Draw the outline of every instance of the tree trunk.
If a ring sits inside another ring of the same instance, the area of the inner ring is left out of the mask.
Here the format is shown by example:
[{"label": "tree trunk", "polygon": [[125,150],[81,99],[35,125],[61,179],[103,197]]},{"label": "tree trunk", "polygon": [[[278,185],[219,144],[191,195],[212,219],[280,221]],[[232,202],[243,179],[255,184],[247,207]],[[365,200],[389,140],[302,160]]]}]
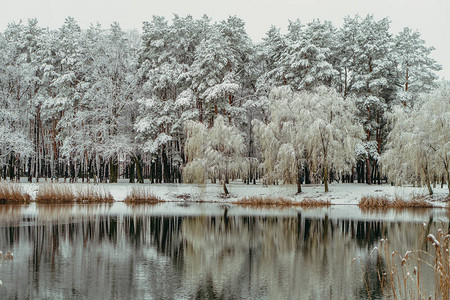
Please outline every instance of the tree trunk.
[{"label": "tree trunk", "polygon": [[305,184],[309,184],[311,183],[310,176],[310,172],[308,166],[305,166],[304,170]]},{"label": "tree trunk", "polygon": [[422,170],[424,171],[425,179],[429,193],[430,196],[433,195],[433,192],[429,176],[428,170],[428,166],[427,166]]},{"label": "tree trunk", "polygon": [[369,159],[367,157],[366,162],[366,182],[367,184],[371,184],[372,183],[371,180],[371,168]]},{"label": "tree trunk", "polygon": [[31,184],[32,180],[32,176],[31,167],[32,166],[31,157],[29,157],[28,160],[28,172],[27,176],[28,178],[28,182],[30,182]]},{"label": "tree trunk", "polygon": [[16,181],[19,182],[20,182],[20,174],[21,176],[20,171],[21,171],[20,164],[21,164],[20,159],[20,154],[17,154],[15,158],[15,168],[16,174],[15,173],[16,178]]},{"label": "tree trunk", "polygon": [[110,175],[109,182],[112,183],[117,183],[118,177],[118,164],[117,157],[115,156],[110,158],[110,166],[109,170]]},{"label": "tree trunk", "polygon": [[448,169],[447,172],[447,182],[448,192],[450,196],[450,175]]},{"label": "tree trunk", "polygon": [[328,168],[326,164],[324,167],[323,179],[325,188],[325,191],[326,193],[329,192],[328,183]]},{"label": "tree trunk", "polygon": [[433,196],[433,192],[431,184],[429,179],[427,177],[426,182],[428,189],[430,197],[432,194]]},{"label": "tree trunk", "polygon": [[132,161],[129,166],[128,168],[129,170],[129,183],[134,183],[135,181],[135,163],[136,162]]},{"label": "tree trunk", "polygon": [[137,179],[139,183],[144,183],[143,177],[142,174],[142,169],[140,159],[140,157],[133,156],[132,160],[133,159],[136,166],[136,173]]},{"label": "tree trunk", "polygon": [[156,173],[156,163],[153,161],[151,161],[150,164],[150,180],[152,184],[155,183]]},{"label": "tree trunk", "polygon": [[297,187],[297,194],[298,194],[302,193],[301,184],[301,169],[299,166],[297,169],[297,181],[296,179]]},{"label": "tree trunk", "polygon": [[162,158],[161,162],[162,164],[163,177],[164,183],[167,183],[171,182],[170,177],[170,168],[166,152],[166,147],[167,146],[163,145],[162,146],[161,152]]},{"label": "tree trunk", "polygon": [[10,154],[9,167],[9,173],[10,181],[13,181],[14,179],[14,160],[15,162],[14,158],[15,154],[12,150]]},{"label": "tree trunk", "polygon": [[229,194],[229,192],[226,186],[225,180],[223,180],[223,186],[224,194],[227,195]]}]

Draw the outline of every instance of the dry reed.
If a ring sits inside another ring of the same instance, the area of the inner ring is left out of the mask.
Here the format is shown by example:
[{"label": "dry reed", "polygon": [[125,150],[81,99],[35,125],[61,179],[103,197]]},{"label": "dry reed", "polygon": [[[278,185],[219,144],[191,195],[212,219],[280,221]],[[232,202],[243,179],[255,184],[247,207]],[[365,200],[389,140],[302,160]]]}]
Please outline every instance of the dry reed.
[{"label": "dry reed", "polygon": [[322,200],[314,198],[310,198],[306,197],[300,202],[300,206],[305,207],[329,207],[331,204],[332,203],[328,200]]},{"label": "dry reed", "polygon": [[59,203],[74,203],[76,199],[76,196],[72,190],[71,186],[60,184],[44,184],[39,186],[39,189],[37,193],[35,201],[38,203],[52,203],[50,204]]},{"label": "dry reed", "polygon": [[131,191],[126,197],[124,201],[125,202],[131,204],[152,204],[156,203],[165,202],[164,200],[152,194],[148,188],[142,186],[140,187],[133,187]]},{"label": "dry reed", "polygon": [[76,190],[75,201],[78,203],[110,203],[114,202],[114,198],[113,198],[112,194],[104,189],[103,190],[98,187],[94,187],[89,185],[85,186],[81,186]]},{"label": "dry reed", "polygon": [[14,256],[12,252],[11,251],[7,251],[4,255],[2,251],[0,251],[0,260],[3,261],[12,261],[14,260]]},{"label": "dry reed", "polygon": [[[387,239],[382,239],[377,247],[371,251],[377,253],[377,278],[384,298],[391,299],[431,299],[433,294],[435,299],[449,300],[450,292],[450,264],[449,245],[450,235],[439,229],[436,236],[432,234],[428,234],[426,240],[432,246],[431,251],[417,250],[406,251],[403,255],[396,251],[391,250]],[[425,288],[423,284],[424,277],[429,269],[434,275],[434,288]],[[369,299],[371,299],[371,292],[369,288],[368,278],[364,275],[364,283],[365,283]],[[365,275],[368,272],[362,264],[361,258],[359,258],[362,270]],[[419,241],[423,240],[425,231],[419,236]]]},{"label": "dry reed", "polygon": [[15,183],[0,182],[0,204],[16,204],[29,203],[31,200],[31,196],[23,190],[23,187],[19,185],[21,184]]},{"label": "dry reed", "polygon": [[406,200],[397,196],[392,200],[385,196],[368,196],[366,195],[361,198],[358,206],[361,208],[382,208],[380,209],[389,208],[430,208],[434,206],[422,197],[413,197],[409,200]]},{"label": "dry reed", "polygon": [[301,201],[294,201],[290,199],[281,197],[255,196],[249,196],[251,197],[246,197],[232,203],[245,206],[273,206],[284,207],[288,206],[311,207],[317,207],[330,206],[331,204],[330,202],[312,198],[306,198]]}]

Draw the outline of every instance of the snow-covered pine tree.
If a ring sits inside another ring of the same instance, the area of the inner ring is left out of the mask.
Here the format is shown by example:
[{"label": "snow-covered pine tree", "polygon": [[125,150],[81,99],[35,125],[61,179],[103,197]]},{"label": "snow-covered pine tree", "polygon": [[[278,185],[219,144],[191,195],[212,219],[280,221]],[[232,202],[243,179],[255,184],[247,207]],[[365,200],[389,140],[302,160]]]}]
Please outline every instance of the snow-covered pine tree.
[{"label": "snow-covered pine tree", "polygon": [[192,120],[199,117],[195,105],[195,94],[192,85],[191,67],[195,59],[196,50],[201,40],[210,29],[210,20],[206,17],[196,21],[190,16],[182,18],[175,15],[171,25],[163,17],[154,17],[151,23],[144,23],[144,32],[142,36],[142,46],[139,52],[139,73],[141,90],[138,94],[139,100],[139,113],[135,122],[135,127],[138,132],[138,138],[143,141],[142,146],[142,151],[153,156],[152,170],[161,170],[161,172],[151,172],[152,182],[155,177],[166,182],[174,180],[175,174],[180,181],[179,168],[184,162],[184,147],[183,124],[186,120]]},{"label": "snow-covered pine tree", "polygon": [[[333,44],[333,33],[335,30],[330,22],[321,23],[320,21],[316,20],[310,23],[304,28],[298,19],[296,22],[291,21],[288,28],[288,32],[284,37],[280,37],[279,32],[274,27],[269,31],[265,42],[266,50],[267,64],[270,69],[267,72],[261,79],[268,78],[277,85],[289,85],[295,90],[312,89],[316,86],[321,85],[332,85],[332,79],[338,74],[331,63],[332,51],[335,47]],[[277,43],[274,45],[267,45],[272,41]]]},{"label": "snow-covered pine tree", "polygon": [[239,88],[239,83],[234,68],[237,64],[231,48],[227,45],[226,41],[216,25],[207,33],[207,37],[197,46],[195,53],[195,59],[190,69],[190,76],[192,80],[191,88],[196,96],[200,122],[209,122],[210,127],[213,123],[214,119],[217,114],[228,114],[227,108],[229,108],[231,102],[229,98],[236,94]]},{"label": "snow-covered pine tree", "polygon": [[[381,174],[378,165],[378,159],[383,147],[387,133],[386,122],[384,115],[388,107],[388,103],[395,98],[395,79],[392,74],[394,73],[393,52],[394,40],[389,32],[390,22],[387,18],[376,21],[372,15],[368,15],[363,19],[358,16],[352,18],[346,17],[340,32],[341,58],[341,69],[340,73],[344,80],[344,95],[352,95],[356,96],[357,115],[366,133],[366,138],[362,145],[365,150],[361,155],[358,162],[359,177],[364,174],[366,183],[371,183],[377,178],[379,183]],[[375,146],[377,151],[372,151]]]},{"label": "snow-covered pine tree", "polygon": [[36,148],[33,147],[30,129],[30,122],[32,107],[31,99],[39,88],[38,67],[37,62],[33,59],[36,51],[38,50],[37,43],[41,30],[37,25],[37,21],[31,18],[26,26],[21,23],[10,23],[7,27],[4,33],[0,38],[0,129],[2,132],[2,141],[0,146],[3,177],[9,176],[11,180],[18,179],[24,162],[28,163],[28,173],[31,173],[31,159],[34,155]]},{"label": "snow-covered pine tree", "polygon": [[424,40],[420,37],[420,33],[416,31],[412,31],[410,28],[406,27],[394,37],[394,45],[393,57],[396,67],[396,73],[398,89],[397,94],[396,101],[401,103],[405,106],[413,106],[413,102],[417,97],[419,93],[423,93],[429,91],[435,87],[438,77],[434,72],[440,70],[441,66],[437,64],[435,60],[430,57],[431,52],[435,49],[432,47],[427,47]]}]

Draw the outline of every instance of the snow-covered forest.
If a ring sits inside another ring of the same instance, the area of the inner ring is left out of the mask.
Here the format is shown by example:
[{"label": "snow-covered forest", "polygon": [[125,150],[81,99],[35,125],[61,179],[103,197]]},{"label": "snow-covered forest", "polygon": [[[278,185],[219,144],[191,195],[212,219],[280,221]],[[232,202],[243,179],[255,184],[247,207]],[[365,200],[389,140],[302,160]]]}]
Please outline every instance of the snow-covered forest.
[{"label": "snow-covered forest", "polygon": [[20,177],[66,179],[74,181],[98,180],[116,182],[119,177],[129,178],[130,182],[192,182],[240,179],[249,184],[261,180],[266,184],[296,182],[300,193],[302,183],[338,181],[376,183],[386,179],[390,182],[424,184],[448,182],[450,158],[450,84],[437,81],[438,63],[429,56],[433,48],[427,45],[418,32],[407,28],[396,34],[390,33],[390,20],[358,16],[345,18],[340,29],[328,21],[316,20],[307,24],[291,20],[287,29],[270,27],[262,43],[254,44],[246,33],[243,21],[235,16],[216,23],[206,16],[199,19],[174,15],[172,21],[156,16],[143,25],[142,32],[125,32],[117,22],[106,29],[97,24],[82,30],[74,18],[67,18],[60,28],[55,30],[41,27],[35,18],[25,23],[11,23],[0,36],[0,151],[1,177],[13,179]]}]

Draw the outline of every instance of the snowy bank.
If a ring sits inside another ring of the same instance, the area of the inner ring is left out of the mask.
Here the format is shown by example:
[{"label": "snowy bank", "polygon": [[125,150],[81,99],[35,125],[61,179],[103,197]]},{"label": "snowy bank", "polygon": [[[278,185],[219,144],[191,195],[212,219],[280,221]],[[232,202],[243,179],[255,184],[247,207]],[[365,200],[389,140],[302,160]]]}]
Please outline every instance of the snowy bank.
[{"label": "snowy bank", "polygon": [[[224,196],[221,184],[208,184],[201,186],[194,184],[131,184],[124,180],[119,180],[119,183],[102,183],[94,186],[111,193],[115,201],[123,201],[126,197],[132,191],[133,187],[142,186],[146,188],[154,195],[166,201],[207,202],[232,202],[240,199],[244,197],[257,196],[263,196],[284,197],[296,201],[300,201],[306,198],[314,198],[329,201],[334,205],[354,205],[358,204],[362,196],[372,195],[373,196],[384,196],[391,199],[398,197],[408,200],[414,197],[424,196],[436,206],[445,206],[448,198],[448,190],[446,186],[442,188],[438,186],[434,189],[434,193],[433,197],[428,197],[428,192],[426,187],[421,187],[405,186],[399,187],[388,185],[370,185],[359,183],[334,183],[330,184],[330,191],[325,194],[323,185],[313,184],[301,186],[303,193],[296,195],[296,185],[270,185],[266,187],[261,184],[245,184],[241,182],[233,182],[227,185],[230,195]],[[44,181],[37,183],[28,183],[25,178],[20,182],[26,192],[30,194],[34,200],[40,185],[49,184]],[[89,184],[87,183],[58,183],[63,185],[67,185],[71,187],[75,190],[81,186]]]}]

